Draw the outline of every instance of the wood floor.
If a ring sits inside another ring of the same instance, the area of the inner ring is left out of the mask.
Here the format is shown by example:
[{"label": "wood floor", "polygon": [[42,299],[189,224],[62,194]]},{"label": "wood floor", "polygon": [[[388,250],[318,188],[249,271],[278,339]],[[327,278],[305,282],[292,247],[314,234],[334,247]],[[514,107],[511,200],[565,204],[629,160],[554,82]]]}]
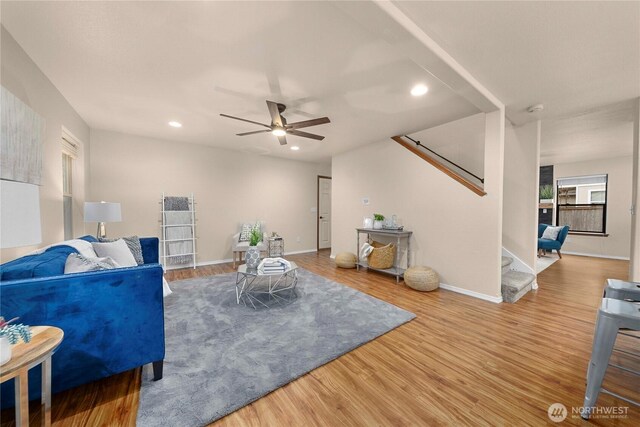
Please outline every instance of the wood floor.
[{"label": "wood floor", "polygon": [[[627,279],[628,262],[566,255],[538,276],[539,289],[514,304],[495,304],[443,290],[427,293],[413,291],[387,276],[361,271],[337,269],[325,250],[318,253],[290,256],[301,267],[416,313],[416,319],[306,375],[216,422],[215,426],[335,426],[530,425],[551,424],[546,414],[550,404],[558,402],[568,407],[569,415],[564,424],[575,425],[590,424],[571,415],[572,408],[581,406],[584,394],[586,369],[591,347],[596,311],[606,278]],[[127,426],[135,424],[140,376],[138,369],[55,395],[53,401],[53,426]],[[610,367],[605,386],[640,401],[639,378]],[[601,395],[598,405],[630,407],[624,419],[592,419],[591,425],[640,425],[640,410],[610,396]],[[170,272],[168,279],[173,280],[234,271],[229,264]],[[638,349],[640,341],[620,336],[617,346]],[[13,425],[12,412],[3,411],[2,426]],[[640,371],[640,361],[618,359],[623,364]],[[34,405],[31,423],[40,423],[39,415]],[[178,281],[171,286],[179,293]]]}]

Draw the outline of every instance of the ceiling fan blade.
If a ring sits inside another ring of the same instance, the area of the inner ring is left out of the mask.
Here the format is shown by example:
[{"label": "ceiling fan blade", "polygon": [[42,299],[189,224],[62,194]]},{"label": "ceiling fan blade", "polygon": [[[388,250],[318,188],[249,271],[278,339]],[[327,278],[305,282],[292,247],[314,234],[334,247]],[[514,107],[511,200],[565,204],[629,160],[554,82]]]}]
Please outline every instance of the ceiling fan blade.
[{"label": "ceiling fan blade", "polygon": [[266,102],[268,106],[269,112],[271,116],[272,122],[272,126],[276,125],[274,126],[282,127],[282,120],[279,112],[277,103],[270,101],[267,100]]},{"label": "ceiling fan blade", "polygon": [[287,134],[314,139],[317,140],[322,140],[326,137],[318,135],[296,130],[287,130]]},{"label": "ceiling fan blade", "polygon": [[261,123],[245,119],[224,114],[221,113],[220,116],[237,120],[246,122],[251,123],[269,128],[270,130],[271,128],[271,126]]},{"label": "ceiling fan blade", "polygon": [[330,119],[327,117],[323,117],[321,118],[320,118],[308,120],[292,123],[287,124],[286,126],[287,130],[292,129],[298,129],[300,128],[313,126],[323,124],[330,123]]},{"label": "ceiling fan blade", "polygon": [[265,133],[272,132],[269,130],[260,130],[258,131],[254,131],[241,133],[235,134],[238,136],[244,136],[261,133]]},{"label": "ceiling fan blade", "polygon": [[287,145],[287,141],[285,136],[279,136],[277,137],[280,143],[280,145]]}]

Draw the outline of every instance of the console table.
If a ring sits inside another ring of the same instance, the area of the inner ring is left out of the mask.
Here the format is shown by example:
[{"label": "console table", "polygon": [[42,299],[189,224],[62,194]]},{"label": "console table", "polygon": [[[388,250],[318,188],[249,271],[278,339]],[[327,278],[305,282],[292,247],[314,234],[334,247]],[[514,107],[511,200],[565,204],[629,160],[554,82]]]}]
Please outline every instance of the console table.
[{"label": "console table", "polygon": [[[362,267],[392,275],[396,277],[397,284],[403,276],[405,271],[410,265],[410,242],[412,234],[411,231],[383,229],[379,229],[357,228],[357,260],[356,267],[358,271]],[[360,238],[361,234],[367,234],[367,241],[371,239],[371,236],[381,236],[394,238],[396,245],[396,258],[392,267],[387,269],[379,269],[368,267],[366,259],[361,258],[360,254],[361,242]],[[400,266],[400,256],[402,248],[406,248],[406,266],[404,267]]]}]

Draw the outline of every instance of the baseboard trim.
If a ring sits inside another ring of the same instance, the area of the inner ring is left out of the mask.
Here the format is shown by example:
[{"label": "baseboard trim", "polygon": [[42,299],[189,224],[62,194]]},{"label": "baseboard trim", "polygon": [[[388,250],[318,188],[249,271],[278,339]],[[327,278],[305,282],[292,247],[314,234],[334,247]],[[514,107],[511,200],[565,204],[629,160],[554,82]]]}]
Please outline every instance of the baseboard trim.
[{"label": "baseboard trim", "polygon": [[[214,260],[198,262],[197,261],[196,266],[197,267],[220,264],[233,262],[232,258],[227,259]],[[305,250],[285,252],[284,256],[291,255],[308,253],[317,252],[317,249],[305,249]],[[190,268],[194,267],[191,265],[186,265],[182,266],[171,266],[165,267],[165,271],[172,270]]]},{"label": "baseboard trim", "polygon": [[440,283],[440,288],[451,291],[473,297],[494,303],[502,303],[503,301],[502,296],[496,297],[465,289],[443,283]]},{"label": "baseboard trim", "polygon": [[562,254],[573,255],[578,256],[591,257],[608,259],[623,260],[628,261],[631,259],[628,257],[612,256],[596,254],[585,253],[577,252],[566,251],[562,250]]},{"label": "baseboard trim", "polygon": [[317,252],[317,249],[307,249],[303,250],[290,252],[285,252],[285,256],[287,255],[291,255],[300,254]]},{"label": "baseboard trim", "polygon": [[[231,258],[227,259],[223,259],[219,260],[207,261],[198,262],[196,263],[196,267],[197,267],[220,264],[233,262],[234,261]],[[193,266],[191,265],[185,265],[183,266],[164,266],[164,270],[166,271],[173,270],[191,268],[192,270]]]}]

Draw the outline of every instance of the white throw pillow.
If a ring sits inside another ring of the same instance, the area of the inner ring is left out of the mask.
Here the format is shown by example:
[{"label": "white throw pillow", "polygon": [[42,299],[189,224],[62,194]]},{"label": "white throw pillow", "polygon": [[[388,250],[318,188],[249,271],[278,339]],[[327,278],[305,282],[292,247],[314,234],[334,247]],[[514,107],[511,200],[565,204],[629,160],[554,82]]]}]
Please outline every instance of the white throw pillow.
[{"label": "white throw pillow", "polygon": [[556,240],[560,231],[563,227],[561,226],[557,227],[549,226],[544,230],[542,237],[543,239]]},{"label": "white throw pillow", "polygon": [[80,254],[72,253],[67,258],[65,263],[64,274],[84,272],[103,270],[118,268],[119,266],[111,257],[97,258],[88,258]]},{"label": "white throw pillow", "polygon": [[138,265],[131,251],[123,239],[119,239],[113,242],[106,242],[102,243],[98,242],[92,242],[93,249],[99,257],[111,257],[120,267],[130,267]]}]

